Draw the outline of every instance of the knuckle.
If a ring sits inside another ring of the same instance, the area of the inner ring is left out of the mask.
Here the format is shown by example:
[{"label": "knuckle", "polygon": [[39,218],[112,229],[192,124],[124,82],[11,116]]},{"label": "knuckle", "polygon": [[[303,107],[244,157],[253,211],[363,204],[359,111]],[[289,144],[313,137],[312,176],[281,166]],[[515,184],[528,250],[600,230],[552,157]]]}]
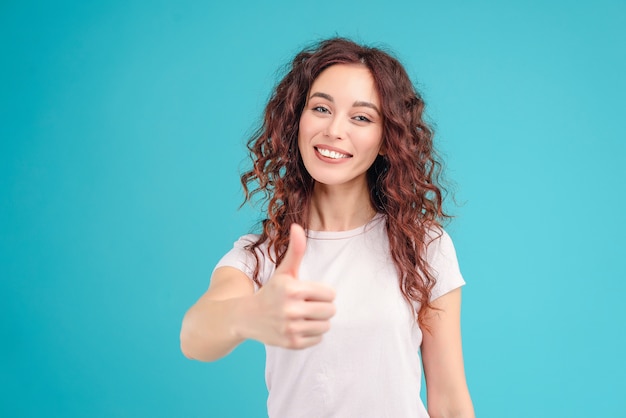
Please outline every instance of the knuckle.
[{"label": "knuckle", "polygon": [[290,335],[287,340],[287,348],[294,349],[302,348],[301,345],[301,340],[298,336],[294,335]]},{"label": "knuckle", "polygon": [[288,320],[292,320],[298,318],[298,312],[292,307],[286,307],[283,313],[284,317]]},{"label": "knuckle", "polygon": [[299,282],[290,282],[286,283],[285,290],[286,295],[291,298],[295,299],[299,299],[302,298],[303,294],[303,290]]},{"label": "knuckle", "polygon": [[289,321],[284,324],[282,333],[290,340],[297,337],[298,330],[296,324],[293,322]]},{"label": "knuckle", "polygon": [[322,336],[321,335],[314,337],[309,340],[309,345],[307,346],[310,346],[318,344],[322,341]]},{"label": "knuckle", "polygon": [[325,333],[329,331],[330,329],[330,321],[323,321],[322,325],[321,326],[322,333]]}]

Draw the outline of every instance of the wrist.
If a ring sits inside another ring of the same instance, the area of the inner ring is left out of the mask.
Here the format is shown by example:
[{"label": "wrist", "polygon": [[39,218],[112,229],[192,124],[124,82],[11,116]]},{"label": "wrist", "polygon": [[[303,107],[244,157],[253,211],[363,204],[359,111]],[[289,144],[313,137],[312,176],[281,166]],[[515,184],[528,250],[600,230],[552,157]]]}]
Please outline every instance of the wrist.
[{"label": "wrist", "polygon": [[230,301],[233,305],[230,311],[232,316],[228,322],[230,323],[229,332],[232,338],[238,343],[242,342],[253,337],[250,332],[253,327],[251,323],[254,316],[253,309],[254,301],[254,295],[237,298]]}]

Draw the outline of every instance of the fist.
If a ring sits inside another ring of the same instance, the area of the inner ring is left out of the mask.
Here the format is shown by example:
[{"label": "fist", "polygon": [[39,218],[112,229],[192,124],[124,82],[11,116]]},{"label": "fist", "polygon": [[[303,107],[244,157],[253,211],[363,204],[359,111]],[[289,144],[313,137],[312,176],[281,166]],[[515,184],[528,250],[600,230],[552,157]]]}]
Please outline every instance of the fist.
[{"label": "fist", "polygon": [[336,294],[332,288],[322,283],[303,281],[299,281],[299,268],[306,249],[306,237],[303,229],[298,224],[292,224],[290,231],[290,242],[286,253],[280,265],[276,269],[274,274],[255,296],[258,303],[257,332],[256,339],[266,344],[295,349],[300,349],[312,346],[320,342],[324,333],[330,329],[330,320],[335,313],[334,299]]}]

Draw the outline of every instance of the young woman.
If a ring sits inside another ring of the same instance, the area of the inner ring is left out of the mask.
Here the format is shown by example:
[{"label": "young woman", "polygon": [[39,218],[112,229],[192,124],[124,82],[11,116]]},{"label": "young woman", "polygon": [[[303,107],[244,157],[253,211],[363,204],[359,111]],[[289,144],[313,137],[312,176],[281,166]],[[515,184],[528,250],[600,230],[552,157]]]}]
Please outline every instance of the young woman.
[{"label": "young woman", "polygon": [[[464,372],[460,326],[461,287],[463,283],[452,242],[439,223],[446,217],[442,209],[442,192],[437,180],[440,165],[433,150],[432,132],[423,119],[424,104],[401,64],[387,53],[342,39],[329,39],[299,53],[267,105],[263,124],[249,142],[254,166],[241,177],[248,201],[259,193],[265,200],[267,213],[261,234],[242,236],[216,266],[208,290],[186,314],[181,330],[181,348],[186,357],[209,362],[225,356],[245,339],[255,339],[266,345],[266,380],[269,392],[268,409],[269,417],[474,417]],[[420,349],[427,388],[428,413],[420,399],[421,372]]]}]

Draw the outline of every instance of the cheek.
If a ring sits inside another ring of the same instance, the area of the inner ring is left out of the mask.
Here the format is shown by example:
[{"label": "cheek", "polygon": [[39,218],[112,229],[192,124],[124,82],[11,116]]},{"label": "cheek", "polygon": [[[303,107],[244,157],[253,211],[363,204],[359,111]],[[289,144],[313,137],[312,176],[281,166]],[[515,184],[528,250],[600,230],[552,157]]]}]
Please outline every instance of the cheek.
[{"label": "cheek", "polygon": [[301,155],[302,153],[303,138],[305,137],[306,127],[306,121],[305,123],[304,118],[303,114],[300,118],[298,127],[297,144],[297,145]]},{"label": "cheek", "polygon": [[314,129],[314,121],[311,117],[306,114],[308,113],[303,113],[301,116],[299,123],[299,137],[302,137],[306,138]]},{"label": "cheek", "polygon": [[306,124],[302,123],[302,119],[301,119],[298,130],[297,142],[300,149],[301,151],[301,148],[304,142],[304,138],[306,137]]},{"label": "cheek", "polygon": [[299,153],[302,157],[303,151],[303,143],[301,131],[299,131],[297,139],[297,145]]},{"label": "cheek", "polygon": [[377,131],[370,132],[366,135],[361,138],[361,142],[370,154],[378,154],[382,147],[382,132],[375,130]]}]

